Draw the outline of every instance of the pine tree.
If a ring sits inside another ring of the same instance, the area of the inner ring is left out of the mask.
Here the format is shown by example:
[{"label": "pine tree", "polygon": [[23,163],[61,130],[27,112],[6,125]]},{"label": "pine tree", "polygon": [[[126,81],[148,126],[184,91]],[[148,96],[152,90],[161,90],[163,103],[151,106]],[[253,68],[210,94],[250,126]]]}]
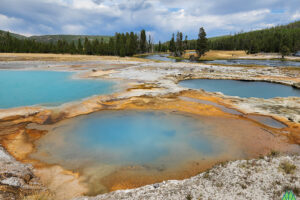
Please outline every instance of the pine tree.
[{"label": "pine tree", "polygon": [[140,34],[140,49],[141,53],[145,53],[146,51],[147,46],[146,33],[144,29],[143,29]]},{"label": "pine tree", "polygon": [[79,37],[77,44],[78,42],[77,46],[77,50],[78,54],[82,54],[83,53],[83,49],[81,41],[81,40]]},{"label": "pine tree", "polygon": [[95,39],[92,43],[91,45],[92,47],[91,46],[92,52],[92,54],[96,55],[100,54],[100,49],[99,48],[100,44],[98,40],[99,39]]},{"label": "pine tree", "polygon": [[85,37],[84,48],[84,53],[90,55],[92,55],[93,51],[92,53],[92,47],[90,42],[87,37]]},{"label": "pine tree", "polygon": [[161,40],[160,42],[159,40],[158,51],[159,52],[163,51],[162,50]]},{"label": "pine tree", "polygon": [[124,46],[122,46],[120,50],[120,57],[125,57],[126,55],[126,51]]},{"label": "pine tree", "polygon": [[183,52],[183,41],[182,43],[183,36],[182,32],[177,32],[176,45],[176,47],[175,56],[180,57],[181,57],[181,56]]},{"label": "pine tree", "polygon": [[205,54],[208,50],[208,41],[206,37],[206,33],[203,27],[201,27],[199,31],[197,43],[197,46],[196,50],[199,57],[199,58]]},{"label": "pine tree", "polygon": [[76,52],[76,48],[75,43],[76,42],[72,41],[70,47],[70,52],[71,54],[75,54]]},{"label": "pine tree", "polygon": [[173,53],[177,50],[176,49],[174,37],[174,33],[173,32],[172,37],[169,43],[169,51]]},{"label": "pine tree", "polygon": [[135,36],[133,32],[131,32],[128,39],[128,56],[133,56],[136,52],[136,47]]},{"label": "pine tree", "polygon": [[121,34],[117,33],[115,35],[115,41],[114,45],[115,44],[114,48],[115,52],[114,50],[114,55],[118,55],[119,57],[120,53],[120,50],[122,46],[122,43]]},{"label": "pine tree", "polygon": [[188,47],[188,36],[186,34],[184,42],[184,50],[190,49]]},{"label": "pine tree", "polygon": [[280,48],[280,53],[282,57],[283,60],[285,57],[286,55],[287,57],[290,53],[290,49],[285,45],[282,45]]},{"label": "pine tree", "polygon": [[259,47],[256,41],[252,40],[251,42],[248,50],[247,53],[252,54],[258,53],[259,51]]},{"label": "pine tree", "polygon": [[115,47],[114,38],[111,37],[109,40],[108,49],[108,54],[111,55],[116,55],[114,54],[115,50]]}]

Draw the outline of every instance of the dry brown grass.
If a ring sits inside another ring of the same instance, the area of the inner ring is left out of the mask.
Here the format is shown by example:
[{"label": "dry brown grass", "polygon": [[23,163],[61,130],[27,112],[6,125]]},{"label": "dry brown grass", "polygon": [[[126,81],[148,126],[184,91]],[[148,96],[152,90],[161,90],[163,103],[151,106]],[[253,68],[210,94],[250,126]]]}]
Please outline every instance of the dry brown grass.
[{"label": "dry brown grass", "polygon": [[[211,50],[208,52],[206,52],[205,56],[201,57],[200,61],[201,60],[208,60],[225,59],[236,59],[243,56],[247,56],[246,52],[244,51],[231,51],[215,50]],[[190,55],[192,55],[196,56],[196,53],[188,53],[196,50],[188,50],[188,52],[187,50],[183,56],[185,58],[189,58]]]},{"label": "dry brown grass", "polygon": [[102,60],[113,60],[142,61],[149,61],[144,59],[133,57],[123,57],[123,58],[115,56],[106,56],[86,55],[81,55],[61,54],[52,54],[32,53],[0,53],[0,61],[81,61]]},{"label": "dry brown grass", "polygon": [[296,169],[296,166],[293,164],[287,161],[281,163],[280,164],[279,168],[285,172],[287,174],[293,174]]},{"label": "dry brown grass", "polygon": [[54,195],[47,191],[42,191],[44,192],[37,192],[31,195],[25,196],[21,199],[24,200],[55,200],[55,199]]}]

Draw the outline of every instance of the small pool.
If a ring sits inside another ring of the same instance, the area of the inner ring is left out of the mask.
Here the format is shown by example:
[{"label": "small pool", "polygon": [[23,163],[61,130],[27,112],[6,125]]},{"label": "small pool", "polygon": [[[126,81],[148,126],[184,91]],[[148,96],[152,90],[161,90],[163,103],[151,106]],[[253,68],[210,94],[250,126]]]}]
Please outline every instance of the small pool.
[{"label": "small pool", "polygon": [[292,61],[271,60],[258,60],[240,59],[234,59],[230,60],[219,60],[207,61],[203,61],[203,63],[210,64],[215,64],[234,65],[258,65],[274,67],[286,66],[295,67],[300,67],[300,62]]},{"label": "small pool", "polygon": [[253,97],[260,98],[264,98],[285,97],[293,96],[300,97],[300,90],[293,87],[275,83],[264,82],[258,81],[248,81],[226,80],[204,79],[196,79],[192,80],[186,80],[179,82],[180,86],[193,89],[203,89],[209,92],[221,92],[226,95],[233,96],[237,96],[246,98]]},{"label": "small pool", "polygon": [[181,97],[179,98],[185,101],[189,101],[198,103],[202,104],[211,105],[216,107],[222,110],[223,112],[231,114],[236,115],[242,116],[253,120],[258,122],[264,125],[274,128],[283,128],[287,127],[286,125],[275,119],[269,116],[265,116],[252,114],[244,114],[234,109],[225,107],[225,106],[209,101],[198,99],[193,98],[189,97]]},{"label": "small pool", "polygon": [[4,70],[0,70],[0,109],[24,106],[37,105],[45,105],[47,106],[56,105],[85,98],[93,95],[110,93],[114,91],[114,82],[109,81],[90,79],[75,79],[71,77],[76,73],[67,72],[47,71],[26,71]]},{"label": "small pool", "polygon": [[167,57],[170,55],[168,54],[155,54],[151,55],[148,55],[142,58],[153,60],[162,61],[175,62],[179,62],[182,60],[178,59],[171,58]]},{"label": "small pool", "polygon": [[283,128],[287,127],[287,126],[279,121],[276,120],[271,117],[268,116],[254,115],[249,114],[244,116],[246,117],[259,122],[267,126],[274,128]]},{"label": "small pool", "polygon": [[186,62],[197,63],[214,64],[233,65],[246,65],[244,66],[251,65],[256,65],[272,67],[300,67],[300,62],[295,61],[291,61],[271,60],[266,60],[238,59],[221,60],[203,61],[192,61],[185,59],[180,59],[168,58],[169,54],[152,54],[154,55],[149,55],[144,57],[145,59],[156,60],[174,62]]},{"label": "small pool", "polygon": [[[205,126],[198,122],[194,118],[177,114],[168,114],[161,112],[109,111],[79,117],[74,120],[70,120],[58,128],[56,128],[43,138],[39,143],[39,150],[49,152],[53,160],[59,159],[66,164],[83,160],[114,165],[145,164],[160,164],[165,163],[167,159],[169,164],[185,161],[198,157],[202,158],[220,152],[220,145],[214,146],[218,143],[209,134],[210,130]],[[52,159],[47,159],[48,162]]]}]

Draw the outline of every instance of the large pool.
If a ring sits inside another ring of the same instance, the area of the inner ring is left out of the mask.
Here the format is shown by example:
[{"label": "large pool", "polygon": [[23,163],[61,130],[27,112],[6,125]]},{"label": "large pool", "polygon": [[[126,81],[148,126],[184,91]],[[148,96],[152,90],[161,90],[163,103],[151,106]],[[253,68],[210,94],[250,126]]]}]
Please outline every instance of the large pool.
[{"label": "large pool", "polygon": [[199,122],[192,117],[185,116],[177,114],[169,114],[161,112],[114,111],[101,112],[75,118],[64,123],[56,128],[39,141],[39,151],[51,153],[51,158],[47,158],[47,162],[57,160],[62,162],[69,167],[73,167],[78,160],[89,160],[89,162],[104,163],[110,165],[129,165],[136,164],[169,165],[184,161],[192,160],[196,157],[203,158],[219,153],[223,148],[209,133],[210,131],[209,127]]},{"label": "large pool", "polygon": [[180,82],[179,84],[184,87],[194,89],[203,89],[209,92],[221,92],[226,95],[233,96],[237,96],[247,98],[252,97],[263,98],[286,97],[293,96],[300,97],[300,90],[293,87],[275,83],[264,82],[254,81],[248,81],[226,80],[204,79],[196,79],[192,80],[185,80]]},{"label": "large pool", "polygon": [[5,70],[0,70],[0,109],[24,106],[37,105],[59,105],[63,103],[77,100],[98,94],[107,94],[112,92],[114,87],[114,83],[109,81],[90,79],[77,79],[72,77],[76,74],[69,72],[45,71],[27,71]]},{"label": "large pool", "polygon": [[[218,138],[214,137],[214,127],[198,120],[190,116],[169,113],[144,111],[145,112],[133,111],[105,111],[75,118],[62,122],[51,130],[37,142],[37,152],[31,155],[32,158],[37,159],[50,164],[59,164],[70,170],[79,171],[91,189],[96,181],[98,186],[97,191],[90,191],[94,194],[111,191],[111,184],[121,184],[125,175],[129,179],[135,177],[136,181],[145,184],[148,180],[139,180],[141,176],[154,175],[154,174],[160,178],[167,178],[169,172],[175,173],[170,178],[177,178],[184,175],[175,170],[180,166],[193,162],[217,157],[229,151],[227,142]],[[110,177],[107,184],[107,176],[113,176],[114,172],[118,174],[118,177]],[[93,176],[93,181],[86,180],[87,176]]]},{"label": "large pool", "polygon": [[[270,148],[276,148],[274,141],[278,139],[273,137],[270,133],[263,130],[253,122],[246,120],[234,118],[197,116],[171,112],[155,111],[103,111],[62,121],[47,128],[49,132],[36,142],[37,151],[29,156],[32,158],[50,164],[58,164],[69,170],[79,173],[81,182],[87,185],[89,190],[88,194],[93,195],[119,189],[131,188],[171,179],[180,179],[189,177],[198,173],[218,162],[230,159],[246,158],[250,155],[261,153]],[[29,128],[43,129],[43,125],[38,126],[33,124]]]}]

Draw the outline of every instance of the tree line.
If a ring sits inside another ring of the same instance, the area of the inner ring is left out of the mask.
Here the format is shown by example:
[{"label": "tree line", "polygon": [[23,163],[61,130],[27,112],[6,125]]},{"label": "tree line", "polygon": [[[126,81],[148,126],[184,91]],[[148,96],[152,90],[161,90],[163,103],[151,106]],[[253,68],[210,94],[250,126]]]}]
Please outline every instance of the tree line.
[{"label": "tree line", "polygon": [[300,50],[300,21],[283,26],[277,26],[272,28],[244,33],[239,33],[232,36],[227,36],[221,37],[214,39],[209,40],[209,48],[215,50],[245,50],[249,53],[268,52],[279,52],[285,54],[288,52],[295,52]]},{"label": "tree line", "polygon": [[83,40],[68,42],[64,40],[60,40],[57,42],[52,42],[48,43],[44,42],[39,42],[32,39],[19,39],[8,33],[4,34],[0,34],[0,52],[33,53],[65,53],[76,54],[99,55],[130,56],[136,54],[140,54],[152,52],[165,52],[170,51],[174,57],[175,56],[180,58],[185,50],[195,50],[200,58],[208,49],[219,50],[245,50],[249,53],[268,52],[280,52],[283,56],[287,55],[291,52],[295,52],[300,50],[300,21],[283,26],[279,26],[267,29],[244,33],[240,33],[230,36],[226,36],[209,39],[206,38],[206,34],[204,28],[200,28],[199,32],[198,39],[194,40],[189,40],[187,35],[184,36],[182,32],[177,32],[177,35],[173,34],[169,42],[162,43],[154,44],[153,39],[150,35],[147,38],[145,29],[139,32],[141,33],[117,33],[107,41],[95,39],[93,40],[86,38]]},{"label": "tree line", "polygon": [[198,57],[200,57],[204,55],[209,49],[209,45],[208,40],[206,36],[206,33],[203,27],[202,26],[199,30],[198,39],[196,40],[188,40],[188,36],[186,35],[184,41],[183,38],[183,33],[181,32],[177,32],[175,41],[175,34],[173,33],[171,40],[167,43],[168,49],[172,54],[173,56],[177,57],[181,57],[183,54],[185,50],[196,50]]},{"label": "tree line", "polygon": [[27,53],[65,53],[76,54],[99,55],[104,55],[127,56],[131,56],[138,53],[145,53],[150,52],[155,50],[154,45],[150,35],[147,41],[146,31],[142,30],[139,34],[131,32],[129,33],[117,33],[112,37],[110,37],[109,42],[105,42],[102,38],[99,42],[98,38],[94,40],[90,40],[86,37],[83,42],[79,38],[77,42],[73,41],[69,43],[64,40],[60,40],[56,43],[52,43],[39,42],[35,40],[29,39],[19,39],[13,36],[8,32],[5,34],[0,35],[0,52]]}]

